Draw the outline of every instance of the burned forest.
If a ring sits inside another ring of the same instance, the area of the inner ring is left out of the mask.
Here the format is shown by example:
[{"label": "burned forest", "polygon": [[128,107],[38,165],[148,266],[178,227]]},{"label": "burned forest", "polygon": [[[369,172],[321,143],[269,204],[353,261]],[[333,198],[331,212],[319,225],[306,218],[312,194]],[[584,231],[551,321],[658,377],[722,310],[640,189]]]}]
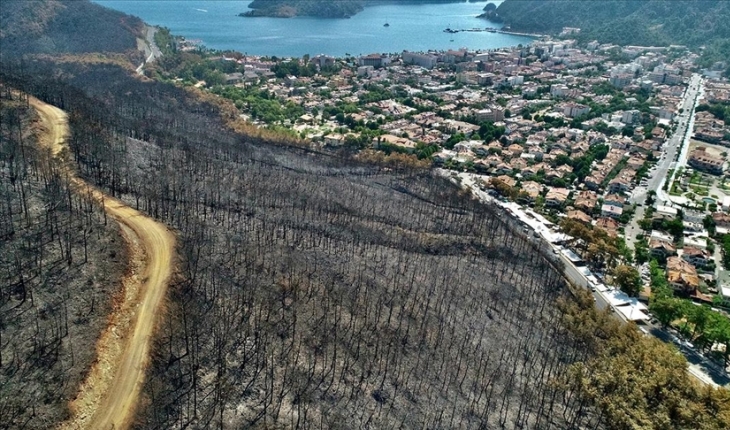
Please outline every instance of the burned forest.
[{"label": "burned forest", "polygon": [[49,428],[66,417],[68,401],[72,399],[95,357],[96,340],[104,327],[126,267],[126,252],[117,227],[108,220],[93,199],[73,192],[63,172],[50,162],[50,156],[40,149],[38,138],[42,124],[27,98],[0,85],[0,428]]},{"label": "burned forest", "polygon": [[[138,81],[116,66],[64,65],[64,81],[20,77],[21,69],[5,70],[6,81],[68,111],[72,134],[68,141],[76,167],[85,178],[178,230],[181,265],[155,340],[153,359],[144,388],[145,404],[135,423],[139,428],[394,428],[536,428],[601,427],[600,418],[582,399],[559,384],[570,363],[586,358],[587,351],[561,325],[555,302],[569,293],[559,271],[540,248],[496,209],[481,204],[429,171],[368,165],[342,155],[252,141],[228,131],[221,120],[218,107],[170,85]],[[23,70],[56,67],[39,61]],[[48,69],[34,76],[59,76]]]}]

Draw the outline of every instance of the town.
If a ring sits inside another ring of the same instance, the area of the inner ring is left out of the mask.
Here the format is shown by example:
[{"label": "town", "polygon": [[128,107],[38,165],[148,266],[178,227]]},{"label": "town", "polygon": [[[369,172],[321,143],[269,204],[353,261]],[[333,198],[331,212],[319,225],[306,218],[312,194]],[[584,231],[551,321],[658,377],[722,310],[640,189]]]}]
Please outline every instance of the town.
[{"label": "town", "polygon": [[467,50],[375,54],[337,58],[323,55],[284,59],[207,51],[180,39],[174,40],[163,29],[156,40],[163,49],[184,51],[183,60],[174,66],[155,65],[147,72],[184,85],[195,86],[232,101],[246,120],[325,148],[383,155],[402,154],[428,162],[478,196],[496,202],[520,220],[535,240],[546,240],[572,270],[565,271],[573,283],[592,289],[599,303],[656,335],[708,360],[709,365],[725,369],[730,363],[730,321],[727,316],[730,304],[730,181],[725,173],[730,137],[724,118],[730,114],[730,83],[721,75],[728,65],[720,62],[705,70],[695,66],[698,56],[682,46],[654,47],[608,45],[592,42],[580,47],[574,40],[539,39],[526,46],[480,52]]}]

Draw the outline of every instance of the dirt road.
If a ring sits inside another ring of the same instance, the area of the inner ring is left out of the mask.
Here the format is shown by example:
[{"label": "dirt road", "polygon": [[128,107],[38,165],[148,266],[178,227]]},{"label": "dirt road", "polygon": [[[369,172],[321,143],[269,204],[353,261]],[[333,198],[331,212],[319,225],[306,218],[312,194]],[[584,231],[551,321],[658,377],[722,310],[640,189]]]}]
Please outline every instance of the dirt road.
[{"label": "dirt road", "polygon": [[62,162],[78,192],[91,193],[98,201],[102,202],[107,213],[119,223],[129,247],[130,269],[124,280],[123,290],[116,299],[113,312],[109,319],[109,325],[102,334],[97,344],[97,359],[82,386],[76,399],[71,402],[72,417],[59,427],[63,429],[123,429],[129,427],[134,416],[149,359],[150,342],[157,318],[161,311],[168,284],[173,268],[175,237],[166,227],[121,202],[106,195],[75,176],[65,153],[65,138],[69,133],[66,115],[62,110],[32,98],[31,103],[40,114],[46,131],[42,144],[50,149],[57,162]]}]

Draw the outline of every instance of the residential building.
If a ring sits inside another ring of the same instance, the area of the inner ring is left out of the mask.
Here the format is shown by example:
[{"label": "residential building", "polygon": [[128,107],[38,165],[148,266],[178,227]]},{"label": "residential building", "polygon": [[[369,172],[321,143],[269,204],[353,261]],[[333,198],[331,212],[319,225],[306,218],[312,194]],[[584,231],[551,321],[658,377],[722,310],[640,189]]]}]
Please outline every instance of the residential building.
[{"label": "residential building", "polygon": [[479,110],[475,112],[475,117],[478,123],[485,122],[496,122],[504,120],[504,111],[505,110],[493,107]]},{"label": "residential building", "polygon": [[586,114],[590,112],[590,108],[586,105],[575,103],[566,103],[563,109],[563,114],[568,117],[573,118],[579,117]]},{"label": "residential building", "polygon": [[607,232],[610,237],[616,237],[618,234],[618,229],[620,226],[618,222],[612,218],[605,217],[599,218],[596,222],[595,227],[603,230]]},{"label": "residential building", "polygon": [[688,164],[694,168],[700,170],[713,174],[722,175],[724,168],[724,160],[718,157],[713,156],[707,152],[705,147],[699,147],[690,154],[688,161]]},{"label": "residential building", "polygon": [[651,255],[660,258],[666,258],[675,254],[676,254],[676,249],[674,245],[670,242],[664,240],[658,239],[651,239],[649,242],[649,248]]},{"label": "residential building", "polygon": [[570,191],[566,188],[550,188],[547,193],[545,197],[545,205],[549,207],[560,207],[567,199],[569,195]]},{"label": "residential building", "polygon": [[609,217],[617,219],[620,218],[623,213],[623,208],[609,204],[603,204],[601,207],[601,215],[605,217]]},{"label": "residential building", "polygon": [[582,210],[588,213],[592,213],[597,203],[598,199],[596,193],[592,191],[586,190],[579,192],[575,199],[574,203],[574,207]]},{"label": "residential building", "polygon": [[693,294],[699,286],[699,278],[697,274],[696,269],[692,264],[678,257],[669,257],[667,260],[667,279],[676,291],[689,295]]},{"label": "residential building", "polygon": [[589,224],[592,222],[592,218],[581,210],[574,210],[566,212],[567,217],[571,219],[574,219],[581,222],[585,224]]},{"label": "residential building", "polygon": [[425,68],[430,69],[436,66],[438,58],[437,56],[430,54],[423,54],[404,51],[402,54],[402,59],[405,64],[414,64]]},{"label": "residential building", "polygon": [[359,66],[372,66],[376,68],[379,67],[386,67],[391,63],[391,59],[388,55],[384,54],[369,54],[371,55],[364,56],[359,58]]},{"label": "residential building", "polygon": [[713,257],[708,251],[695,247],[689,246],[685,246],[682,251],[683,251],[681,257],[684,260],[695,266],[699,266],[701,267],[707,265],[711,261]]}]

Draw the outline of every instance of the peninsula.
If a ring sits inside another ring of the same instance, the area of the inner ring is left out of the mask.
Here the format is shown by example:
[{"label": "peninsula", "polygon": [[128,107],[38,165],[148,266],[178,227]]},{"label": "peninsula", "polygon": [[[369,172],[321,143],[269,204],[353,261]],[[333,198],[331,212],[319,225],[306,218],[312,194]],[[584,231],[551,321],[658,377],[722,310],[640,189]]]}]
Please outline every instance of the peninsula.
[{"label": "peninsula", "polygon": [[[327,18],[348,18],[363,10],[367,6],[392,2],[387,0],[254,0],[249,6],[250,10],[246,12],[242,12],[239,16],[250,17],[275,17],[288,18],[298,16],[309,16]],[[455,2],[460,0],[411,0],[412,3],[440,3]]]}]

